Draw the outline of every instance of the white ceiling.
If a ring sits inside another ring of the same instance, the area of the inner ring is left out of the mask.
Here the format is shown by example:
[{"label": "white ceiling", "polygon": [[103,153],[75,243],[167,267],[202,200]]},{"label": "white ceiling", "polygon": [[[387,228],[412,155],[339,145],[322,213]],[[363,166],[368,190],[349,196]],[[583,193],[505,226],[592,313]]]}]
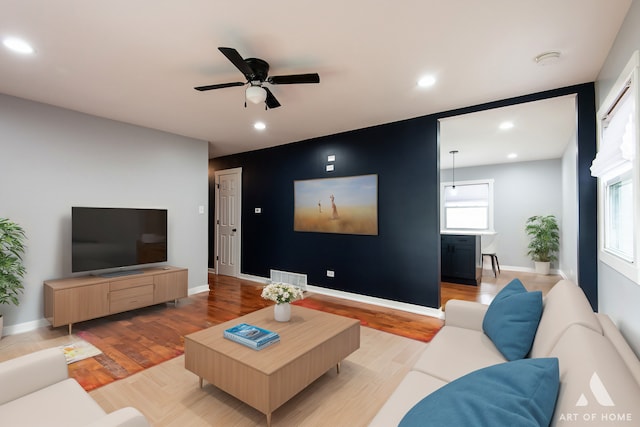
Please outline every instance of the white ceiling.
[{"label": "white ceiling", "polygon": [[[0,48],[0,92],[99,116],[209,141],[211,157],[287,143],[595,80],[632,0],[446,0],[404,0],[399,2],[363,0],[310,2],[286,0],[232,2],[219,0],[115,0],[107,1],[73,0],[0,0],[0,37],[19,36],[34,44],[36,54],[22,57]],[[259,57],[271,63],[271,75],[319,72],[321,84],[270,86],[282,107],[267,111],[253,104],[244,109],[244,90],[241,86],[206,92],[194,91],[195,86],[244,80],[239,71],[216,49],[220,46],[236,48],[244,57]],[[532,58],[549,49],[563,53],[556,65],[538,66]],[[436,75],[437,83],[429,89],[417,89],[416,80],[425,73]],[[251,125],[257,120],[265,121],[267,129],[259,133]]]},{"label": "white ceiling", "polygon": [[[460,167],[561,158],[569,142],[575,142],[577,119],[575,95],[564,96],[457,116],[440,120],[440,130],[441,144],[440,149],[441,169],[452,168],[453,159],[452,150],[459,151],[455,155],[455,166]],[[500,125],[506,122],[512,123],[513,127],[509,129],[500,129]],[[508,154],[517,154],[516,158],[509,159]]]}]

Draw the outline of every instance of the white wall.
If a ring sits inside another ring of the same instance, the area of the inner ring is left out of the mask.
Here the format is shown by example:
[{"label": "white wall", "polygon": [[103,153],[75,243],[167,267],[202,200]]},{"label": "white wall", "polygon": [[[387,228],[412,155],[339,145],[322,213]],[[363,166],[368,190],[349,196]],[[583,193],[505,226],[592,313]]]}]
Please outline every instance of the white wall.
[{"label": "white wall", "polygon": [[[562,195],[560,190],[562,184],[561,163],[560,159],[460,168],[455,170],[456,182],[469,180],[494,179],[494,226],[499,238],[497,253],[501,266],[505,266],[529,269],[534,267],[533,263],[527,255],[528,238],[524,230],[527,218],[534,215],[542,215],[555,214],[561,224],[562,218]],[[441,171],[441,182],[451,182],[451,169]]]},{"label": "white wall", "polygon": [[[206,142],[96,117],[0,94],[0,152],[1,158],[0,217],[6,217],[18,223],[26,230],[27,238],[25,290],[19,306],[1,306],[6,332],[20,332],[43,323],[43,280],[70,276],[70,220],[71,206],[88,206],[158,208],[168,208],[168,264],[189,268],[189,288],[207,285],[208,146]],[[205,214],[198,214],[198,206],[203,206]]]},{"label": "white wall", "polygon": [[[598,270],[598,287],[599,311],[610,316],[619,328],[636,353],[640,356],[640,317],[638,313],[640,305],[640,285],[636,284],[603,263],[599,261]],[[640,49],[640,2],[634,1],[631,5],[628,14],[598,77],[596,84],[596,98],[597,108],[599,108],[634,51]]]},{"label": "white wall", "polygon": [[560,224],[560,233],[561,241],[559,261],[559,266],[562,273],[569,279],[577,283],[578,281],[578,222],[577,167],[577,142],[576,135],[574,134],[565,151],[562,158],[562,221]]}]

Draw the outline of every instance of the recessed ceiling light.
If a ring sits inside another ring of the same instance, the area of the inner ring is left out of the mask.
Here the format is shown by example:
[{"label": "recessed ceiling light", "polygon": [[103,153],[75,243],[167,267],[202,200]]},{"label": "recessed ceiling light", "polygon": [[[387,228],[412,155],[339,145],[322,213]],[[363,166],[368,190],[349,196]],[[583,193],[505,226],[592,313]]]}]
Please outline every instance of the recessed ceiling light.
[{"label": "recessed ceiling light", "polygon": [[502,122],[499,126],[499,129],[503,130],[507,130],[513,128],[514,126],[513,122],[508,121],[504,121],[506,122]]},{"label": "recessed ceiling light", "polygon": [[263,122],[258,122],[254,123],[254,128],[258,130],[262,130],[266,129],[266,124]]},{"label": "recessed ceiling light", "polygon": [[418,86],[423,87],[430,87],[434,85],[436,81],[435,77],[431,75],[427,75],[422,77],[418,80]]},{"label": "recessed ceiling light", "polygon": [[507,155],[507,158],[512,159],[514,159],[518,157],[517,153],[511,153]]},{"label": "recessed ceiling light", "polygon": [[34,52],[33,48],[30,44],[25,41],[21,39],[12,37],[8,37],[3,40],[4,46],[13,51],[18,53],[25,54],[30,54]]}]

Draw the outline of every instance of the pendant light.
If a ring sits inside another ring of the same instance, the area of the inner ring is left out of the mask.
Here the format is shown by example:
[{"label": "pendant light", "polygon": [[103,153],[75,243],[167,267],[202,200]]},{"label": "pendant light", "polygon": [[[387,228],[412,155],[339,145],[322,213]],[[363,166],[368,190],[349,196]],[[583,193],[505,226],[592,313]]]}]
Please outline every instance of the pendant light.
[{"label": "pendant light", "polygon": [[456,190],[454,189],[456,188],[455,183],[455,156],[458,152],[458,150],[453,150],[449,152],[452,156],[452,180],[453,186],[452,184],[452,189],[455,193]]}]

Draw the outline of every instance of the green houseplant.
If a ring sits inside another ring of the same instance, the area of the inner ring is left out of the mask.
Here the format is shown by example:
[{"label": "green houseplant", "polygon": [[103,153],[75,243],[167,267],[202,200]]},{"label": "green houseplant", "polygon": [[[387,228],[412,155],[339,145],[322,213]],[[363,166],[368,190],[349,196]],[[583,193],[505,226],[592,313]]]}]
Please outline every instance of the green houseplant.
[{"label": "green houseplant", "polygon": [[538,216],[538,214],[527,219],[525,230],[530,239],[528,247],[528,254],[536,264],[536,273],[549,274],[550,261],[558,260],[556,254],[559,250],[559,229],[555,215]]},{"label": "green houseplant", "polygon": [[[0,306],[6,304],[13,304],[17,306],[19,303],[19,296],[23,291],[24,287],[22,281],[26,272],[22,259],[25,249],[24,243],[26,236],[24,230],[17,224],[5,218],[0,218]],[[1,337],[3,321],[2,313],[0,313],[0,335]]]}]

